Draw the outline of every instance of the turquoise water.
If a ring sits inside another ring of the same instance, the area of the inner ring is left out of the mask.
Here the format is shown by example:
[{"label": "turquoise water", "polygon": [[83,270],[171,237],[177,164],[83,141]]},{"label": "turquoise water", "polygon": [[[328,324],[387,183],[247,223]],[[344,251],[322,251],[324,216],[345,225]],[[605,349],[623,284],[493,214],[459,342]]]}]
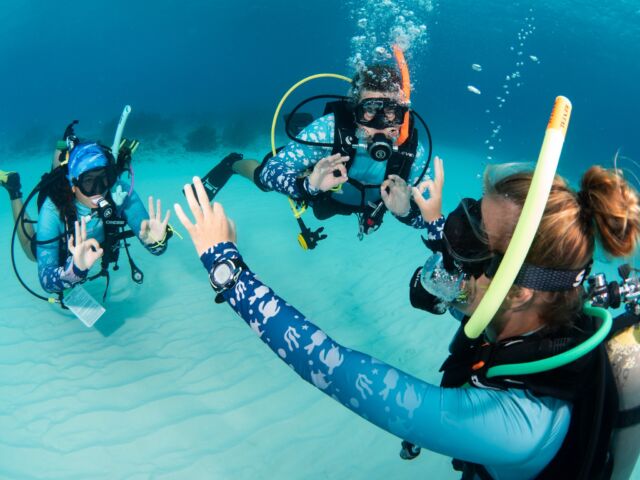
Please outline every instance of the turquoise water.
[{"label": "turquoise water", "polygon": [[[8,259],[11,212],[0,191],[0,253],[4,275],[0,279],[0,478],[195,478],[238,479],[261,478],[455,478],[448,459],[426,451],[413,463],[399,460],[399,440],[359,418],[303,382],[280,362],[227,307],[214,304],[208,281],[189,240],[173,239],[166,254],[156,259],[135,244],[133,258],[145,274],[144,286],[132,284],[126,262],[114,273],[105,316],[91,330],[59,308],[31,298],[12,276]],[[136,158],[136,189],[142,197],[159,196],[166,206],[182,200],[181,186],[229,151],[240,150],[248,157],[261,158],[268,149],[269,116],[280,95],[295,81],[317,71],[349,72],[349,59],[358,48],[352,38],[394,27],[382,2],[314,3],[273,2],[269,7],[240,2],[224,5],[164,0],[149,10],[149,2],[95,2],[90,9],[75,0],[55,5],[9,1],[1,9],[5,26],[0,33],[0,60],[12,70],[1,78],[4,115],[0,116],[0,169],[19,169],[27,192],[49,167],[52,142],[72,118],[80,118],[79,134],[111,141],[112,121],[127,102],[134,108],[126,132],[142,139]],[[416,1],[399,3],[428,28],[426,37],[416,36],[410,53],[416,107],[427,119],[434,133],[435,151],[446,160],[445,212],[463,197],[480,195],[480,175],[487,161],[535,160],[554,96],[564,93],[572,99],[575,109],[559,171],[575,182],[580,172],[595,161],[609,166],[618,147],[631,176],[640,154],[633,119],[640,106],[637,92],[640,9],[632,2],[539,2],[518,4]],[[248,264],[275,290],[343,344],[364,351],[430,382],[439,382],[438,370],[456,323],[449,316],[433,317],[409,307],[408,278],[426,256],[418,234],[388,217],[380,231],[358,242],[354,218],[336,218],[324,223],[329,237],[315,252],[303,252],[296,243],[296,226],[283,196],[262,193],[235,177],[218,197],[238,226],[240,247]],[[191,130],[204,124],[218,128],[220,146],[209,153],[186,153],[183,142]],[[31,287],[38,286],[34,265],[17,252],[18,267]],[[299,93],[344,92],[342,84],[327,83]],[[504,81],[516,70],[523,84],[504,93]],[[595,268],[614,278],[615,265],[600,261]],[[97,280],[87,288],[99,299],[105,284]],[[481,96],[467,91],[467,84],[479,88]],[[364,14],[369,26],[357,26]]]}]

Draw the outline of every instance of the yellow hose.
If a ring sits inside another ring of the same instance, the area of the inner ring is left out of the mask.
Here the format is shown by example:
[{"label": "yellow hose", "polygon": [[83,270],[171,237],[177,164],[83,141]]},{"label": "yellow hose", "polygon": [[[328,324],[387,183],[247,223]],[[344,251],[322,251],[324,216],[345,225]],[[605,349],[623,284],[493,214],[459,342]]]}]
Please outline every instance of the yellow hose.
[{"label": "yellow hose", "polygon": [[566,97],[557,96],[547,128],[527,197],[510,243],[498,269],[483,298],[465,327],[464,332],[468,338],[473,339],[478,338],[493,318],[512,285],[527,255],[544,212],[561,153],[568,126],[572,108],[571,103]]},{"label": "yellow hose", "polygon": [[[281,99],[278,104],[273,117],[271,129],[271,147],[273,156],[277,155],[275,140],[275,134],[277,122],[282,107],[289,96],[300,86],[312,80],[320,78],[334,78],[346,81],[351,83],[351,79],[343,75],[327,73],[322,73],[309,76],[299,81],[290,88],[286,92]],[[306,210],[306,205],[303,205],[300,209],[296,208],[295,202],[290,198],[288,198],[291,209],[295,218],[299,219]]]},{"label": "yellow hose", "polygon": [[328,73],[321,73],[319,74],[311,75],[299,81],[290,88],[283,96],[278,104],[273,117],[271,131],[271,141],[272,155],[276,156],[275,133],[277,121],[281,109],[284,103],[290,95],[292,93],[300,86],[312,80],[320,78],[336,78],[351,83],[351,79],[343,75]]}]

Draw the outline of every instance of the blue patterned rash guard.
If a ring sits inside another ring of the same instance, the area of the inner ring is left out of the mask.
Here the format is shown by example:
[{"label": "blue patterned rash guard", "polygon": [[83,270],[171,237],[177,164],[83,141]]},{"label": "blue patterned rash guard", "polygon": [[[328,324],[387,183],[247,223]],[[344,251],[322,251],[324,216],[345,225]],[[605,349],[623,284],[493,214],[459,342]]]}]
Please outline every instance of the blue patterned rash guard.
[{"label": "blue patterned rash guard", "polygon": [[[535,477],[552,459],[558,451],[568,430],[571,413],[570,403],[550,397],[537,397],[526,391],[517,389],[501,390],[473,388],[444,388],[425,382],[368,355],[340,345],[265,285],[250,270],[244,269],[234,287],[223,294],[226,301],[245,321],[264,343],[305,380],[352,411],[383,429],[414,444],[441,454],[483,465],[495,479],[525,479]],[[234,243],[226,242],[212,247],[200,257],[204,267],[210,272],[215,262],[225,259],[242,259]]]},{"label": "blue patterned rash guard", "polygon": [[[59,261],[60,241],[54,241],[37,245],[37,254],[38,274],[41,286],[46,292],[60,292],[86,279],[89,270],[80,270],[74,265],[72,256],[69,254],[62,266]],[[59,211],[51,199],[47,197],[40,210],[38,219],[37,240],[42,243],[65,234],[65,223],[61,220]],[[133,191],[117,209],[118,215],[125,219],[132,231],[139,235],[142,220],[150,218],[138,195]],[[89,216],[87,223],[87,238],[94,238],[101,244],[105,238],[104,228],[101,220],[93,213],[90,208],[77,201],[75,202],[77,218]],[[159,244],[151,245],[143,244],[153,255],[161,255],[166,249],[166,241]],[[129,185],[119,180],[113,188],[118,188],[125,192],[129,191]],[[66,243],[67,239],[63,237],[61,240]]]},{"label": "blue patterned rash guard", "polygon": [[[260,182],[264,187],[284,194],[294,199],[300,199],[304,196],[295,180],[305,172],[312,170],[317,162],[330,155],[332,149],[328,147],[305,145],[292,141],[275,156],[266,161],[260,172]],[[385,179],[386,162],[375,162],[367,153],[358,148],[353,163],[348,172],[349,177],[365,185],[379,186]],[[305,128],[297,137],[302,140],[321,143],[332,143],[334,138],[335,119],[333,114],[328,114],[316,120]],[[419,143],[407,183],[413,186],[421,176],[427,160],[423,146]],[[361,201],[360,193],[350,186],[345,184],[339,194],[333,194],[333,198],[345,204],[352,205],[360,205]],[[412,208],[409,214],[404,217],[397,217],[401,222],[420,229],[425,228],[425,224],[417,208]],[[367,195],[366,200],[376,202],[381,198],[378,188],[372,188]]]}]

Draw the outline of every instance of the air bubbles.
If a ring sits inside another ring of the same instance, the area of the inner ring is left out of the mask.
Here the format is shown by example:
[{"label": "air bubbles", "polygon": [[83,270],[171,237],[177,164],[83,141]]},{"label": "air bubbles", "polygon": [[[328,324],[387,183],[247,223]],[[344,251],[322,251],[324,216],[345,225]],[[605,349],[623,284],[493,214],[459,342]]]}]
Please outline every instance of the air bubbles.
[{"label": "air bubbles", "polygon": [[[489,129],[488,135],[483,139],[486,150],[486,160],[493,160],[503,142],[503,122],[501,115],[505,118],[512,112],[505,111],[510,102],[519,98],[519,91],[514,90],[523,86],[522,76],[526,69],[531,68],[531,63],[540,63],[539,57],[531,53],[528,42],[536,29],[535,18],[532,14],[532,7],[513,33],[512,41],[505,45],[505,50],[509,53],[506,57],[510,62],[511,68],[493,77],[494,83],[484,84],[490,80],[492,68],[482,75],[483,82],[481,86],[485,95],[483,101],[487,102],[486,112]],[[475,71],[481,71],[479,63],[475,63],[470,67]],[[467,89],[472,92],[479,89],[472,85],[468,85]]]},{"label": "air bubbles", "polygon": [[382,46],[377,46],[374,50],[376,60],[381,61],[387,60],[387,59],[391,58],[391,54],[388,52],[386,48]]},{"label": "air bubbles", "polygon": [[419,59],[413,58],[413,52],[417,52],[426,45],[428,32],[427,23],[429,13],[434,9],[434,3],[430,0],[361,0],[356,3],[351,1],[351,17],[357,34],[351,38],[351,55],[348,61],[357,71],[373,63],[386,63],[392,60],[391,46],[397,44],[404,53],[411,70],[419,68]]}]

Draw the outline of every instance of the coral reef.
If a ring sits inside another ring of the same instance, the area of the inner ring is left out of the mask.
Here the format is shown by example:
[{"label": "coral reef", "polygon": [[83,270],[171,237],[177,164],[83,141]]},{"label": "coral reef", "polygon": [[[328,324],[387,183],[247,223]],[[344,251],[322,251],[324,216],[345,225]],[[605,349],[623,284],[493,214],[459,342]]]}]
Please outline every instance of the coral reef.
[{"label": "coral reef", "polygon": [[213,127],[209,125],[200,125],[187,134],[184,144],[185,150],[189,152],[209,152],[215,150],[219,144],[219,140],[217,130]]}]

